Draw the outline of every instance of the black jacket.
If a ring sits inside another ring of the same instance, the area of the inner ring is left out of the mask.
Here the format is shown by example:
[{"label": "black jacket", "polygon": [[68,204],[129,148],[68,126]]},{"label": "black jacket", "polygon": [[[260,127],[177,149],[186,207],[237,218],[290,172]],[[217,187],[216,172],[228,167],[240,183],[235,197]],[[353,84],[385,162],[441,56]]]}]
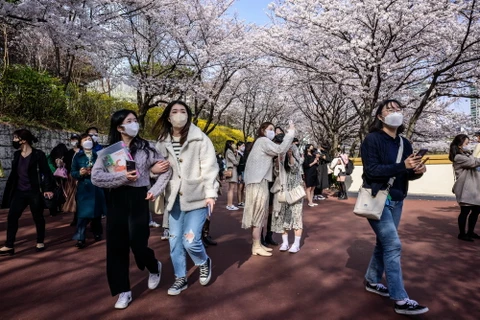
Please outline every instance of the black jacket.
[{"label": "black jacket", "polygon": [[[38,190],[39,193],[48,191],[53,192],[55,187],[55,184],[52,173],[48,165],[46,155],[40,150],[32,148],[32,156],[28,168],[28,176],[33,190]],[[14,153],[14,158],[12,162],[11,172],[8,178],[4,192],[1,208],[8,208],[16,190],[19,178],[18,175],[18,165],[21,154],[20,149]],[[40,177],[42,181],[38,181]]]},{"label": "black jacket", "polygon": [[406,158],[412,154],[413,150],[411,144],[407,139],[402,137],[404,146],[402,157],[400,163],[396,164],[396,159],[400,143],[400,135],[394,139],[383,131],[377,131],[367,135],[361,146],[361,156],[363,164],[363,186],[372,189],[372,194],[375,195],[379,192],[377,191],[386,189],[388,182],[391,177],[396,177],[393,185],[390,190],[390,194],[393,200],[397,201],[402,200],[406,197],[408,190],[408,181],[420,178],[423,174],[415,174],[412,169],[407,169],[404,162]]}]

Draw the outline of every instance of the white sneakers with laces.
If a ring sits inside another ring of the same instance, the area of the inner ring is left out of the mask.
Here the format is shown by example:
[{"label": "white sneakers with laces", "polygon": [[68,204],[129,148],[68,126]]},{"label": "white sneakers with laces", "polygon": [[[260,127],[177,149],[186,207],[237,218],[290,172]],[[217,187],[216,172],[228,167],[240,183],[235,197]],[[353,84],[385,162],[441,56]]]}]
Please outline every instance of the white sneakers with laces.
[{"label": "white sneakers with laces", "polygon": [[239,208],[233,205],[229,206],[227,204],[226,209],[229,210],[239,210]]},{"label": "white sneakers with laces", "polygon": [[282,243],[279,249],[279,251],[284,252],[288,250],[289,248],[289,247],[288,243]]},{"label": "white sneakers with laces", "polygon": [[127,291],[129,292],[123,292],[119,294],[119,297],[115,305],[115,308],[118,309],[123,309],[127,308],[129,304],[132,300],[132,296],[131,291]]}]

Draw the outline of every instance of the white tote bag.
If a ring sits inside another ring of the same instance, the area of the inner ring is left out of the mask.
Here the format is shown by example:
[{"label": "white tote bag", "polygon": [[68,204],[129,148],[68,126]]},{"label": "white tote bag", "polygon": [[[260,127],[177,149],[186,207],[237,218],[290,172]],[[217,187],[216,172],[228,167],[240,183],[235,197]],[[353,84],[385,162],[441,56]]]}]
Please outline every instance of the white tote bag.
[{"label": "white tote bag", "polygon": [[[395,177],[391,177],[388,182],[387,189],[385,190],[379,190],[376,196],[372,196],[372,189],[363,187],[360,188],[353,212],[358,216],[374,220],[380,220],[382,215],[383,210],[388,196],[390,187],[394,184]],[[397,156],[396,163],[400,163],[402,157],[403,151],[403,139],[404,138],[400,137],[400,147]]]}]

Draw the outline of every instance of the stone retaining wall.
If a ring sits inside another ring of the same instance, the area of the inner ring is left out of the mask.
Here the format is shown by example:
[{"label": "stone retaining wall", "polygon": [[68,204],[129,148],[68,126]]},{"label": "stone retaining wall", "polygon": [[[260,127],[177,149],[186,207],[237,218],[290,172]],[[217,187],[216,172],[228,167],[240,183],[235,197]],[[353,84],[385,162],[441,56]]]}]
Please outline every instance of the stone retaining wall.
[{"label": "stone retaining wall", "polygon": [[[23,127],[10,125],[5,123],[0,123],[0,161],[5,173],[5,177],[0,179],[0,203],[2,200],[6,181],[11,170],[11,164],[13,157],[14,150],[12,146],[12,135],[14,131]],[[28,127],[24,127],[29,130],[38,138],[39,142],[34,144],[34,147],[43,151],[48,155],[53,148],[60,143],[65,143],[69,148],[70,135],[75,132],[66,131],[41,129]],[[100,144],[105,144],[107,141],[107,135],[100,135]]]}]

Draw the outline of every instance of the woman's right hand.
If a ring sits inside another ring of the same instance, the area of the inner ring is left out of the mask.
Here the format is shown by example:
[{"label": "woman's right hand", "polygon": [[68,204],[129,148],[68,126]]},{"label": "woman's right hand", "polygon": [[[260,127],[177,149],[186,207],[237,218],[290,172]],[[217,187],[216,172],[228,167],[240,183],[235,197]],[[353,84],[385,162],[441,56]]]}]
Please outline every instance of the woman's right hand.
[{"label": "woman's right hand", "polygon": [[85,168],[81,168],[79,172],[80,172],[80,175],[86,175],[88,172],[89,171]]},{"label": "woman's right hand", "polygon": [[289,125],[289,126],[287,130],[290,131],[295,131],[295,126],[292,120],[290,120],[288,121]]},{"label": "woman's right hand", "polygon": [[161,160],[157,162],[152,166],[151,171],[154,174],[161,174],[168,171],[170,166],[169,163],[169,161],[165,160]]},{"label": "woman's right hand", "polygon": [[419,156],[415,156],[414,154],[411,154],[404,162],[407,169],[412,169],[416,167],[421,163],[421,158],[423,158]]},{"label": "woman's right hand", "polygon": [[133,182],[137,180],[138,179],[136,170],[132,170],[134,171],[126,171],[126,176],[129,181],[133,181]]}]

